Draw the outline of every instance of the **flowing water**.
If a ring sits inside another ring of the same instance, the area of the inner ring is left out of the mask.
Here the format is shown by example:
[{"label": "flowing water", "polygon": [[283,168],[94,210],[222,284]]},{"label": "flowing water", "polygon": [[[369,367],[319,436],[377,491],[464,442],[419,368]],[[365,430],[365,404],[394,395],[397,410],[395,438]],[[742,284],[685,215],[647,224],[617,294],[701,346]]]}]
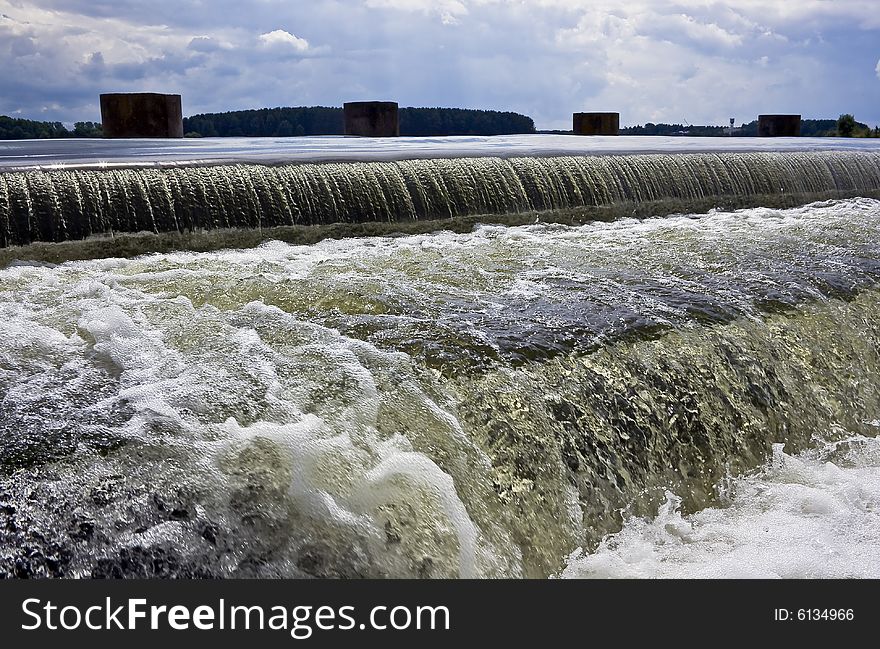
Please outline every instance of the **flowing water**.
[{"label": "flowing water", "polygon": [[313,164],[186,166],[129,169],[28,171],[0,173],[0,246],[85,239],[90,236],[137,232],[187,232],[225,228],[251,228],[338,223],[395,222],[442,219],[475,215],[501,215],[670,199],[690,200],[734,196],[813,195],[829,193],[870,192],[880,191],[880,152],[873,150],[842,151],[730,152],[595,156],[462,158]]},{"label": "flowing water", "polygon": [[880,574],[880,439],[853,436],[791,457],[777,444],[771,461],[762,472],[730,482],[722,498],[723,507],[709,508],[691,515],[681,515],[680,498],[670,492],[655,519],[630,518],[622,532],[607,537],[595,553],[574,552],[562,576],[566,578],[878,578]]},{"label": "flowing water", "polygon": [[644,153],[675,153],[845,151],[879,151],[880,145],[874,138],[805,137],[789,138],[766,138],[746,137],[712,138],[665,136],[581,136],[553,134],[523,134],[519,135],[375,138],[330,136],[280,137],[233,137],[162,139],[141,138],[129,139],[74,138],[63,139],[0,141],[0,171],[35,169],[89,169],[189,166],[211,164],[283,164],[299,162],[366,162],[423,159],[489,157],[509,158],[600,155],[620,155]]},{"label": "flowing water", "polygon": [[[823,202],[789,210],[756,209],[584,225],[479,226],[470,233],[351,239],[297,247],[273,241],[255,249],[154,255],[50,265],[16,263],[0,271],[0,568],[9,575],[104,576],[517,576],[651,574],[666,571],[663,551],[677,557],[683,573],[713,550],[712,535],[745,521],[757,530],[765,503],[797,501],[783,492],[798,470],[816,483],[816,509],[836,498],[853,511],[848,520],[872,520],[861,528],[865,547],[878,544],[875,491],[855,484],[875,466],[856,457],[835,471],[824,463],[826,443],[871,445],[880,413],[880,201],[863,198]],[[784,444],[785,468],[752,474],[773,457],[774,444]],[[874,573],[874,559],[850,557],[852,574]],[[745,527],[728,541],[743,556],[752,542]],[[641,548],[669,530],[674,542],[659,543],[654,555]],[[808,561],[777,574],[811,574]],[[694,540],[679,541],[688,525]]]}]

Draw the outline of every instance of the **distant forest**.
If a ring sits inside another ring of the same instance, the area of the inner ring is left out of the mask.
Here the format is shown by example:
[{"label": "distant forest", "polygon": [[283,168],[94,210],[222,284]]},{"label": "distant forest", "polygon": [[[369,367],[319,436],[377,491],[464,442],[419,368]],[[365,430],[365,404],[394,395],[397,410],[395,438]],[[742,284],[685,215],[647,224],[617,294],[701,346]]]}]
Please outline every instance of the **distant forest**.
[{"label": "distant forest", "polygon": [[[343,112],[341,108],[323,107],[300,107],[296,108],[271,108],[196,115],[184,119],[184,130],[188,137],[264,136],[279,137],[310,135],[343,135]],[[570,133],[570,131],[536,131],[533,120],[526,116],[511,112],[445,108],[401,108],[400,113],[401,135],[410,136],[461,135],[493,135],[535,133]],[[0,116],[0,140],[94,137],[103,137],[101,123],[76,122],[72,131],[59,122],[46,122]],[[880,127],[872,129],[866,124],[858,122],[850,115],[843,115],[838,119],[803,119],[801,125],[801,135],[808,137],[837,136],[880,137]],[[728,136],[728,127],[647,123],[643,125],[621,128],[620,135]],[[757,137],[757,120],[734,128],[733,137]]]},{"label": "distant forest", "polygon": [[29,139],[65,138],[78,137],[102,137],[101,123],[85,122],[76,122],[73,130],[68,130],[61,122],[46,122],[12,118],[0,115],[0,139],[10,140]]},{"label": "distant forest", "polygon": [[[342,108],[321,107],[298,107],[294,108],[270,108],[195,115],[184,119],[184,131],[189,137],[244,136],[254,137],[267,136],[281,137],[311,135],[344,135],[344,121]],[[447,108],[401,108],[399,114],[401,135],[408,136],[455,135],[491,135],[535,133],[534,121],[526,116],[511,112]]]},{"label": "distant forest", "polygon": [[[189,137],[229,137],[236,136],[259,137],[265,136],[276,137],[315,135],[344,135],[343,109],[330,107],[297,107],[293,108],[270,108],[195,115],[184,119],[184,132]],[[535,133],[533,119],[518,113],[470,109],[442,108],[401,108],[399,114],[401,135],[412,136],[469,135],[493,135]],[[0,116],[0,139],[36,139],[102,136],[101,123],[77,122],[71,131],[59,122],[44,122]]]},{"label": "distant forest", "polygon": [[[634,126],[620,129],[620,135],[658,135],[671,136],[675,135],[690,136],[728,136],[728,126],[700,126],[692,125],[647,123],[643,126]],[[867,124],[852,121],[852,129],[845,133],[839,133],[838,128],[841,120],[827,119],[802,119],[801,124],[801,137],[833,137],[839,134],[848,136],[869,137],[880,137],[880,128],[871,129]],[[757,137],[758,120],[735,127],[732,135],[736,137]]]}]

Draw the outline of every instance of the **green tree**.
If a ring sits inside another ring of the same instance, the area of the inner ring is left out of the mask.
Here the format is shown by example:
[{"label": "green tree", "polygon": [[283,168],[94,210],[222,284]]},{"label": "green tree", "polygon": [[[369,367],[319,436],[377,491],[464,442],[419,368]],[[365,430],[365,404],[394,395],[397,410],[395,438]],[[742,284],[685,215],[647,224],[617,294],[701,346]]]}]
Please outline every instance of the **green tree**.
[{"label": "green tree", "polygon": [[279,137],[289,137],[293,135],[294,131],[293,127],[289,121],[285,119],[280,122],[274,134]]},{"label": "green tree", "polygon": [[101,124],[88,121],[83,122],[75,122],[73,134],[76,137],[102,137],[103,133]]},{"label": "green tree", "polygon": [[856,122],[854,116],[850,114],[843,114],[838,118],[837,125],[837,134],[841,137],[852,137],[856,128]]},{"label": "green tree", "polygon": [[[341,108],[331,107],[275,107],[277,108],[197,115],[183,119],[185,132],[196,131],[208,137],[240,136],[341,135],[343,131],[343,112]],[[535,132],[534,121],[526,116],[510,112],[439,108],[400,108],[400,129],[402,135],[491,135]]]}]

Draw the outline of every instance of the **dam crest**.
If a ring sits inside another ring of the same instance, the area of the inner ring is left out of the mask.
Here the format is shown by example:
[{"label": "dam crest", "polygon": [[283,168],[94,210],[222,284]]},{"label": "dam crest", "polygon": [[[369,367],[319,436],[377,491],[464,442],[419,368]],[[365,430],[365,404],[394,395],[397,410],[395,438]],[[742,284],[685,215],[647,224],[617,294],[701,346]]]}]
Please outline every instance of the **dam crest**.
[{"label": "dam crest", "polygon": [[255,229],[285,226],[431,221],[463,217],[520,214],[675,199],[686,202],[734,197],[799,196],[804,200],[880,191],[880,151],[834,151],[667,153],[583,156],[442,158],[389,161],[305,163],[272,165],[248,164],[92,169],[58,169],[0,172],[0,247],[75,240],[120,233],[190,232],[234,228]]}]

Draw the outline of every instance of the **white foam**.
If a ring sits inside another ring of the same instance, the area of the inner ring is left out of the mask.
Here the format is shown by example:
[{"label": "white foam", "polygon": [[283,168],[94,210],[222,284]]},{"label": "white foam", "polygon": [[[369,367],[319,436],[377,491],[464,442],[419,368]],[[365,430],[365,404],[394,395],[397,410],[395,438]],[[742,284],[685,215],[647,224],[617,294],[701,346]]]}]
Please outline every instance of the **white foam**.
[{"label": "white foam", "polygon": [[772,463],[759,474],[734,481],[734,493],[728,506],[708,509],[686,516],[679,511],[680,499],[671,493],[655,519],[629,518],[622,531],[605,539],[595,553],[585,554],[579,551],[571,555],[562,576],[570,578],[880,578],[880,439],[858,437],[795,456],[786,455],[777,445]]},{"label": "white foam", "polygon": [[[491,461],[457,419],[455,395],[408,355],[347,336],[339,323],[356,326],[372,317],[396,319],[404,333],[411,322],[432,322],[468,309],[495,317],[506,303],[521,305],[533,299],[623,305],[660,321],[676,316],[659,296],[644,288],[643,280],[668,288],[695,284],[687,270],[718,264],[716,280],[697,289],[717,293],[719,302],[749,305],[746,281],[764,281],[765,270],[790,272],[800,260],[833,262],[855,246],[876,242],[880,201],[857,199],[782,211],[762,209],[572,227],[535,225],[513,228],[485,225],[469,233],[326,241],[311,247],[272,242],[256,249],[150,255],[136,259],[72,262],[55,267],[13,266],[0,271],[0,376],[10,401],[27,406],[50,423],[78,417],[89,407],[116,435],[138,441],[131,449],[156,465],[155,482],[179,480],[172,464],[191,477],[217,516],[239,516],[230,503],[253,493],[253,508],[262,512],[276,506],[277,527],[305,539],[335,539],[344,551],[366,539],[373,549],[369,560],[395,575],[418,575],[423,558],[434,560],[431,575],[521,575],[523,561],[511,530],[521,523],[496,506]],[[758,478],[742,480],[732,506],[683,518],[671,501],[655,522],[633,521],[595,555],[573,557],[565,575],[753,575],[878,575],[877,463],[826,465],[821,457],[786,458],[787,474],[777,466]],[[560,481],[552,496],[562,500],[554,519],[531,528],[550,537],[578,538],[582,516],[577,492]],[[468,335],[488,347],[497,343],[478,323]],[[259,455],[264,441],[283,461]],[[284,483],[279,505],[274,499],[276,482]],[[253,456],[268,463],[255,471]],[[569,541],[552,559],[574,546]],[[33,418],[36,431],[47,423]]]}]

